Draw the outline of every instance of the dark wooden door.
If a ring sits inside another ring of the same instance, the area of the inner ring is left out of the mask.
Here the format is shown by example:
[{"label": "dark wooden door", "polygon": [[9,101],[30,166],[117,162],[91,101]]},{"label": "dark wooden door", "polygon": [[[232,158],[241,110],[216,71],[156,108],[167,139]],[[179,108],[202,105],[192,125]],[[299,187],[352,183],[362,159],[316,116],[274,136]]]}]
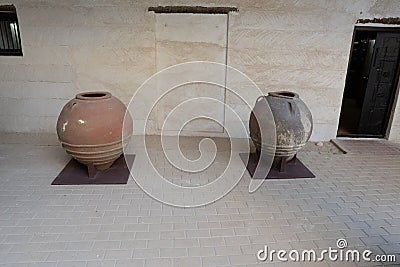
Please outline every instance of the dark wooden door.
[{"label": "dark wooden door", "polygon": [[359,134],[384,137],[390,113],[391,106],[393,101],[398,72],[398,68],[400,55],[400,33],[396,32],[378,32],[375,45],[374,52],[365,93],[364,101],[362,107],[360,120],[358,130]]}]

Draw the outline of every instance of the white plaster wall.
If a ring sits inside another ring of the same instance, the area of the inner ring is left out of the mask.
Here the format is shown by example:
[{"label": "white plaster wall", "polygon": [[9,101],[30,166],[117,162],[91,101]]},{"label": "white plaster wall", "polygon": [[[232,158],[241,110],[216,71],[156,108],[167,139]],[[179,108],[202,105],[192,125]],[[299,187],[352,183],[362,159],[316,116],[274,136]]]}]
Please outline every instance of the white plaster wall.
[{"label": "white plaster wall", "polygon": [[[155,39],[155,15],[146,11],[149,6],[170,5],[237,6],[240,12],[229,14],[228,64],[242,71],[255,81],[264,92],[279,90],[292,90],[297,92],[310,107],[314,117],[315,126],[312,140],[327,140],[335,137],[337,128],[354,24],[358,18],[389,17],[400,17],[400,6],[397,0],[359,0],[355,1],[337,0],[298,0],[202,1],[156,1],[108,0],[88,1],[80,0],[68,1],[46,0],[16,1],[0,0],[0,4],[15,4],[19,19],[24,57],[0,57],[0,131],[13,132],[54,132],[57,117],[63,105],[79,91],[98,90],[108,90],[126,103],[141,83],[156,72]],[[389,139],[400,141],[400,113],[397,107]]]},{"label": "white plaster wall", "polygon": [[[148,3],[125,1],[11,1],[16,7],[19,21],[24,57],[0,57],[0,131],[15,132],[54,132],[56,120],[63,105],[79,91],[105,90],[110,91],[126,103],[142,82],[155,72],[154,16],[147,12]],[[10,1],[0,1],[0,3],[10,4]]]},{"label": "white plaster wall", "polygon": [[[191,61],[209,61],[226,64],[227,22],[227,14],[156,14],[156,65],[157,71],[161,71],[165,68],[175,65]],[[179,134],[190,135],[221,135],[224,130],[221,125],[209,119],[199,118],[187,124],[181,122],[182,118],[187,116],[188,120],[199,116],[198,115],[214,118],[223,123],[224,119],[224,106],[209,101],[205,106],[204,101],[192,101],[188,108],[183,108],[181,112],[177,112],[177,106],[188,100],[192,100],[199,97],[209,97],[224,102],[225,90],[226,72],[223,67],[219,72],[213,74],[213,79],[210,77],[209,82],[213,80],[222,86],[218,86],[207,84],[195,83],[183,85],[178,87],[162,98],[158,106],[157,123],[157,131],[164,130],[163,134],[175,135]],[[176,75],[188,76],[187,72],[183,71]],[[171,75],[170,79],[174,81],[175,77]],[[164,122],[169,114],[171,114],[168,118],[167,123]],[[166,81],[161,81],[164,86]],[[170,111],[175,111],[172,115]]]},{"label": "white plaster wall", "polygon": [[400,143],[400,101],[400,97],[397,98],[397,103],[395,103],[393,118],[392,122],[392,126],[389,133],[389,140],[392,141],[399,143]]}]

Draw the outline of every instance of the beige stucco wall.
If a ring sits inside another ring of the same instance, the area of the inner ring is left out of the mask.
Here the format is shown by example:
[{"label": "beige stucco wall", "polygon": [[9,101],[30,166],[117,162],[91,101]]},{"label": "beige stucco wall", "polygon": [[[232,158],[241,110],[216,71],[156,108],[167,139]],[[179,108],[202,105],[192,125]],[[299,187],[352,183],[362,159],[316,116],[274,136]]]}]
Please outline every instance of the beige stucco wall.
[{"label": "beige stucco wall", "polygon": [[[105,1],[86,1],[82,0],[66,1],[51,0],[11,1],[0,0],[0,4],[15,4],[19,20],[24,57],[0,57],[0,131],[15,132],[53,132],[58,114],[66,101],[80,91],[97,90],[108,90],[127,103],[139,85],[156,72],[155,30],[156,26],[155,14],[146,10],[149,6],[168,5],[237,6],[240,12],[229,14],[228,64],[244,72],[265,92],[276,90],[292,90],[297,92],[309,106],[314,116],[313,140],[327,140],[335,137],[337,128],[352,36],[355,23],[358,18],[364,18],[400,16],[400,6],[397,0],[362,0],[356,1],[334,0],[208,1]],[[400,113],[397,107],[389,139],[400,141]]]}]

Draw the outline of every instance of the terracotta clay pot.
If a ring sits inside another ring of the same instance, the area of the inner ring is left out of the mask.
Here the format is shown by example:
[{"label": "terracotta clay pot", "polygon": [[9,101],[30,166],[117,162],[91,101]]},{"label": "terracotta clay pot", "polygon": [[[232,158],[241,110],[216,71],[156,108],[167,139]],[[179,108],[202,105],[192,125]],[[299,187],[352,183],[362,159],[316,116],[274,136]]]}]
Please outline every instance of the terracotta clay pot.
[{"label": "terracotta clay pot", "polygon": [[[86,165],[93,164],[96,169],[101,171],[109,168],[115,160],[119,158],[123,152],[123,148],[128,142],[132,134],[133,128],[133,124],[132,119],[124,104],[120,100],[113,96],[108,92],[85,92],[77,95],[64,106],[59,116],[57,123],[57,133],[60,141],[64,149],[78,161]],[[123,121],[126,113],[125,123]]]},{"label": "terracotta clay pot", "polygon": [[[268,152],[272,149],[263,144],[263,138],[268,139],[268,137],[262,135],[262,131],[260,131],[260,127],[271,127],[266,120],[265,122],[262,115],[266,107],[267,103],[271,109],[275,123],[276,131],[276,140],[275,159],[285,158],[289,161],[307,142],[311,135],[313,126],[312,115],[310,111],[303,101],[299,98],[298,94],[291,92],[281,91],[279,92],[272,92],[265,96],[260,97],[257,101],[250,116],[249,129],[250,127],[250,136],[258,151],[263,149]],[[266,101],[260,101],[263,97]],[[259,119],[257,122],[255,113]]]}]

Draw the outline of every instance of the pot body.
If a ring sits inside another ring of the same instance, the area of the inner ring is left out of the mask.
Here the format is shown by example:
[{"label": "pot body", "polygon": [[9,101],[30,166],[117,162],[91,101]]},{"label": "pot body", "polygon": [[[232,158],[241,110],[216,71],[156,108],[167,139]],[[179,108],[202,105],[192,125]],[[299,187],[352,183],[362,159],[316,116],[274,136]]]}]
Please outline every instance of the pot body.
[{"label": "pot body", "polygon": [[[86,165],[93,164],[97,170],[103,170],[108,169],[123,152],[123,147],[128,143],[133,131],[133,122],[131,117],[125,106],[120,100],[113,96],[108,92],[88,92],[76,95],[75,99],[70,100],[63,108],[58,118],[57,125],[57,132],[59,140],[66,152],[78,161]],[[124,135],[125,139],[121,140]]]},{"label": "pot body", "polygon": [[[250,117],[249,127],[250,129],[250,136],[258,151],[266,150],[263,140],[269,138],[262,135],[261,128],[269,126],[261,125],[267,123],[262,118],[262,110],[266,108],[265,106],[268,104],[272,112],[274,118],[276,130],[276,138],[275,159],[284,158],[288,160],[292,159],[295,154],[306,144],[310,137],[313,129],[312,115],[309,109],[296,93],[282,91],[269,93],[268,96],[263,96],[266,101],[257,101]],[[255,114],[257,114],[258,121],[256,118]]]}]

